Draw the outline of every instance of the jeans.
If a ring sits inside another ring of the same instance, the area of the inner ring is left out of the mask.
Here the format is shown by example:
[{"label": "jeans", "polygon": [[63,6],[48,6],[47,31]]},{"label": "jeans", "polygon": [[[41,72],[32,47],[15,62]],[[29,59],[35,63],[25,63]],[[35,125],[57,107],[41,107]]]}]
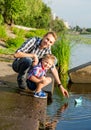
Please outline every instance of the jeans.
[{"label": "jeans", "polygon": [[20,88],[24,88],[25,89],[27,85],[26,86],[26,81],[27,73],[32,64],[32,58],[24,57],[26,58],[23,58],[15,59],[12,65],[13,70],[18,73],[17,80],[18,85]]}]

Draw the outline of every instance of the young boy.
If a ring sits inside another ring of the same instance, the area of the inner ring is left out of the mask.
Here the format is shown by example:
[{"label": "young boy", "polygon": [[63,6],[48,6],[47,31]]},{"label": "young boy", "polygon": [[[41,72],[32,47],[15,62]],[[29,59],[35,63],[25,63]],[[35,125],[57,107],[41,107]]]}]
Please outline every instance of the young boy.
[{"label": "young boy", "polygon": [[41,90],[43,89],[42,88],[49,84],[49,82],[50,84],[52,80],[51,77],[46,77],[46,72],[54,65],[55,61],[55,56],[52,55],[52,54],[48,54],[46,55],[42,58],[41,62],[37,63],[39,64],[35,66],[31,69],[30,69],[27,81],[27,85],[29,89],[34,90],[35,90],[34,97],[43,98],[47,98],[47,96],[45,92]]}]

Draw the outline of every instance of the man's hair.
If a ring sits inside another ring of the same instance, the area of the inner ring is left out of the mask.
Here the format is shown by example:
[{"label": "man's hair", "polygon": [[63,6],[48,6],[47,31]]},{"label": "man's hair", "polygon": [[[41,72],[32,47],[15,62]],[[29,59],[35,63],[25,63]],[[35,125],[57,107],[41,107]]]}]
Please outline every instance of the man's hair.
[{"label": "man's hair", "polygon": [[44,35],[44,37],[48,35],[49,34],[51,34],[55,39],[56,40],[57,40],[57,36],[55,32],[51,31],[47,33]]},{"label": "man's hair", "polygon": [[54,65],[56,58],[53,54],[47,54],[45,55],[44,55],[42,59],[46,60],[51,59],[53,62]]}]

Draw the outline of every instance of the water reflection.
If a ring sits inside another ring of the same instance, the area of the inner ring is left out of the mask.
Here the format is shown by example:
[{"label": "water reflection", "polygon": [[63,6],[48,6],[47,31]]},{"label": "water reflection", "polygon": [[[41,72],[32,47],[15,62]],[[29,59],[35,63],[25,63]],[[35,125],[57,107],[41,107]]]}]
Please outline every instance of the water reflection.
[{"label": "water reflection", "polygon": [[51,130],[55,129],[58,122],[60,118],[59,114],[60,116],[63,111],[64,113],[64,110],[68,107],[68,103],[64,103],[57,111],[55,115],[49,120],[49,117],[48,120],[47,118],[48,122],[46,122],[46,129],[53,129]]},{"label": "water reflection", "polygon": [[80,94],[87,94],[91,93],[91,84],[90,83],[86,83],[85,85],[85,83],[83,84],[79,83],[81,84],[77,83],[78,84],[74,83],[76,84],[69,84],[68,87],[70,92]]},{"label": "water reflection", "polygon": [[[53,123],[53,121],[56,121],[55,125],[53,126],[52,130],[84,130],[88,129],[86,130],[91,130],[90,121],[91,123],[91,84],[70,84],[68,90],[69,88],[69,92],[70,96],[69,99],[67,99],[63,97],[58,92],[57,88],[56,87],[54,93],[53,98],[53,102],[49,105],[47,109],[47,113],[49,118],[48,118],[50,122],[49,125]],[[80,97],[82,98],[82,102],[79,104],[75,104],[75,99],[79,98]]]}]

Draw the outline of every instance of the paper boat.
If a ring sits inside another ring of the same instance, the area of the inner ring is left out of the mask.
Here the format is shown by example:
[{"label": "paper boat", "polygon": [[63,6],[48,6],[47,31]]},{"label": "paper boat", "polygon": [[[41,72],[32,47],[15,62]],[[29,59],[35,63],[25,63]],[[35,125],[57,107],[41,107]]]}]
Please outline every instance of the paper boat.
[{"label": "paper boat", "polygon": [[81,97],[76,99],[75,100],[75,104],[81,104],[82,102],[82,98]]}]

